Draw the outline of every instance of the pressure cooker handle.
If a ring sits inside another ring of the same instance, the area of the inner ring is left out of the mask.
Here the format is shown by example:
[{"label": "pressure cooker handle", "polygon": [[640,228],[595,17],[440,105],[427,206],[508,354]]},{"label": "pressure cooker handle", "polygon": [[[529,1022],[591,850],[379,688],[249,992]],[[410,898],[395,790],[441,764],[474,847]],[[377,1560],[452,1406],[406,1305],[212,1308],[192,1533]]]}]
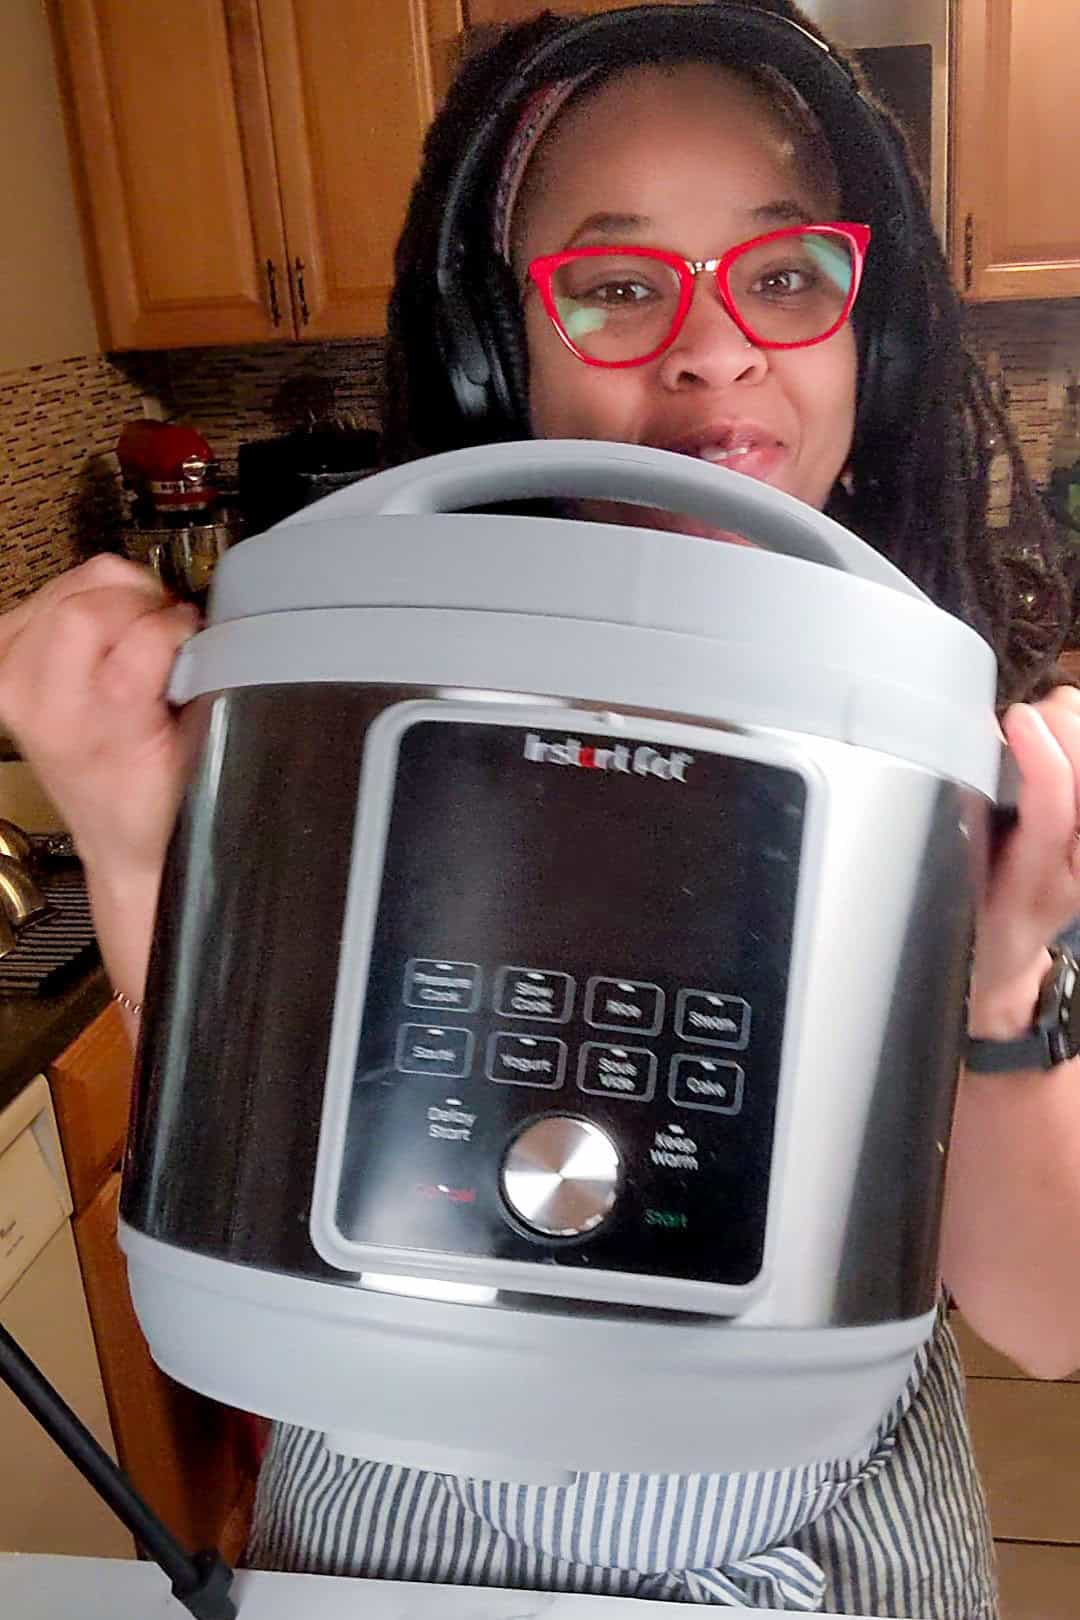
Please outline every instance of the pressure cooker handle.
[{"label": "pressure cooker handle", "polygon": [[793,497],[722,466],[700,463],[690,456],[647,447],[586,440],[549,439],[501,443],[445,453],[398,467],[356,484],[287,520],[294,524],[324,516],[385,515],[448,512],[505,501],[539,498],[592,498],[636,503],[688,515],[720,528],[728,528],[767,550],[833,567],[924,601],[926,596],[890,562],[844,527]]}]

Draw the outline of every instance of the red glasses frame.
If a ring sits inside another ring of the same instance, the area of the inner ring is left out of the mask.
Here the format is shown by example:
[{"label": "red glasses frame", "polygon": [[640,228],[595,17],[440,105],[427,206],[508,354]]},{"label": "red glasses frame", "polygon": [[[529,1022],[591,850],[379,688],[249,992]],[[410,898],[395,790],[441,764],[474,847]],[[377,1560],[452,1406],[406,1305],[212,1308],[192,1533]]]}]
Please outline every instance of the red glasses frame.
[{"label": "red glasses frame", "polygon": [[[564,344],[583,363],[613,370],[644,365],[660,356],[675,342],[690,309],[696,277],[704,273],[714,273],[718,297],[731,320],[753,346],[763,349],[788,350],[813,346],[833,336],[848,320],[860,286],[872,230],[864,223],[832,222],[781,228],[735,245],[719,258],[696,262],[669,251],[638,244],[587,246],[536,257],[528,264],[527,275],[537,288],[547,314]],[[655,260],[674,269],[680,281],[679,302],[665,340],[643,356],[625,360],[605,360],[584,352],[567,333],[558,314],[551,278],[561,266],[580,259],[623,254]],[[853,258],[852,282],[842,310],[835,322],[820,336],[792,343],[761,339],[740,316],[730,292],[729,279],[731,266],[746,250],[783,239],[811,234],[837,236],[848,242]]]}]

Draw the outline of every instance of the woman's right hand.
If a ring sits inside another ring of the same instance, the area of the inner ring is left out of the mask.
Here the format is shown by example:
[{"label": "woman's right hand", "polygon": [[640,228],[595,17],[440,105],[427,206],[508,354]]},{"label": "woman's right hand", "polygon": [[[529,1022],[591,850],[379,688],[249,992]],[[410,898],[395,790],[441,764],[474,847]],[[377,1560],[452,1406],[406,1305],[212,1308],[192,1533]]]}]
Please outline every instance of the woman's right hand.
[{"label": "woman's right hand", "polygon": [[189,766],[187,741],[165,695],[170,669],[178,649],[199,625],[196,609],[171,599],[151,572],[114,555],[103,554],[61,575],[0,617],[0,721],[11,733],[72,834],[91,881],[117,890],[156,884]]}]

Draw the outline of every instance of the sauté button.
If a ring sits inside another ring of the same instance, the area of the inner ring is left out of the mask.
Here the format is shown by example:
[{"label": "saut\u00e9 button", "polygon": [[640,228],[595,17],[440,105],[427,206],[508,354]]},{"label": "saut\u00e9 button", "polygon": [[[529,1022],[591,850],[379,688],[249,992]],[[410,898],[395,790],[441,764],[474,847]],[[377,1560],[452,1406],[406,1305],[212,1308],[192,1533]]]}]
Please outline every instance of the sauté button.
[{"label": "saut\u00e9 button", "polygon": [[448,1079],[464,1078],[470,1073],[472,1058],[473,1037],[470,1031],[462,1029],[405,1024],[399,1028],[394,1064],[398,1071],[411,1074],[425,1074]]}]

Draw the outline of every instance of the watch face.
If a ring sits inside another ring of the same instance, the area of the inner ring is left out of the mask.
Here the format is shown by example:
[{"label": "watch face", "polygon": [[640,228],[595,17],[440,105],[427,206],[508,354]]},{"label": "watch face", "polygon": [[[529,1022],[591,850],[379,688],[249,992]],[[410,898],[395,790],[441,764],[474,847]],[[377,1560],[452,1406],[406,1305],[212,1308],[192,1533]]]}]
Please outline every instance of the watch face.
[{"label": "watch face", "polygon": [[1055,948],[1055,977],[1058,989],[1058,1002],[1054,1033],[1058,1037],[1057,1044],[1061,1053],[1054,1052],[1054,1064],[1068,1061],[1080,1054],[1080,966],[1070,950],[1064,946]]}]

